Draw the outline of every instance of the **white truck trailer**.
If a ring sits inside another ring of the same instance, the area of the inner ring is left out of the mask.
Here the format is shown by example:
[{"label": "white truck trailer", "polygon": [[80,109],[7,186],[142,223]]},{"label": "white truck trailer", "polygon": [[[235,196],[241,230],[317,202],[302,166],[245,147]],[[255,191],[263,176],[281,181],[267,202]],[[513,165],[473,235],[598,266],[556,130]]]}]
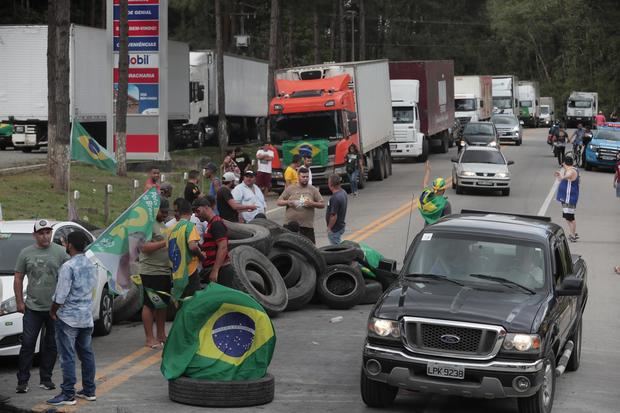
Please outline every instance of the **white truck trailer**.
[{"label": "white truck trailer", "polygon": [[518,117],[519,113],[518,77],[511,75],[498,75],[492,77],[492,87],[493,109],[494,113],[511,113]]},{"label": "white truck trailer", "polygon": [[472,76],[454,76],[454,90],[455,116],[463,126],[470,121],[485,121],[490,119],[492,114],[492,76],[482,76],[474,75]]},{"label": "white truck trailer", "polygon": [[538,127],[540,120],[540,89],[537,81],[519,81],[519,107],[520,105],[519,119],[526,125],[532,127]]}]

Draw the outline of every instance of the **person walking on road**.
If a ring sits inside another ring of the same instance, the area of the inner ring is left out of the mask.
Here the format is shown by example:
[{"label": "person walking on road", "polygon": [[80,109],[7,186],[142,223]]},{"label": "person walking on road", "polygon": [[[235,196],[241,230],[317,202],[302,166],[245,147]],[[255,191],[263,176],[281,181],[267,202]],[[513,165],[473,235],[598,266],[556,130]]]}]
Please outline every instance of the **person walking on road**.
[{"label": "person walking on road", "polygon": [[314,222],[315,209],[321,209],[325,207],[324,201],[317,188],[308,184],[309,175],[308,171],[304,166],[298,169],[299,182],[286,187],[277,202],[277,206],[286,206],[285,219],[285,225],[291,221],[296,221],[299,223],[300,233],[315,243]]},{"label": "person walking on road", "polygon": [[[75,396],[91,401],[96,401],[95,369],[95,357],[92,347],[92,336],[94,323],[91,309],[93,304],[93,291],[96,287],[98,280],[96,267],[83,253],[90,242],[89,238],[82,232],[75,231],[69,234],[66,241],[66,251],[71,257],[60,269],[57,283],[49,316],[55,321],[56,338],[63,377],[63,381],[61,385],[62,392],[54,398],[47,400],[48,404],[56,406],[76,404]],[[81,363],[82,381],[82,389],[76,393],[75,389],[76,379],[76,354]]]},{"label": "person walking on road", "polygon": [[564,162],[565,153],[565,149],[566,145],[569,141],[568,136],[564,129],[560,127],[558,135],[554,137],[554,155],[557,157],[559,165],[562,166]]},{"label": "person walking on road", "polygon": [[348,149],[346,160],[346,170],[350,184],[351,188],[351,192],[354,196],[358,196],[358,180],[361,175],[359,174],[363,174],[363,166],[362,157],[357,147],[355,144],[351,144]]},{"label": "person walking on road", "polygon": [[268,195],[271,186],[272,162],[274,158],[274,152],[269,144],[265,143],[256,153],[256,158],[258,162],[256,177],[256,183],[264,195]]},{"label": "person walking on road", "polygon": [[160,192],[160,176],[161,176],[159,167],[153,166],[149,169],[149,171],[148,176],[146,182],[145,181],[144,192],[145,192],[154,187],[157,189],[158,195]]},{"label": "person walking on road", "polygon": [[190,204],[194,202],[194,200],[202,195],[199,187],[198,186],[200,174],[198,170],[190,170],[188,174],[188,179],[184,191],[184,197]]},{"label": "person walking on road", "polygon": [[285,188],[298,183],[298,170],[301,162],[301,158],[299,154],[294,154],[291,162],[285,170],[284,174],[285,184]]},{"label": "person walking on road", "polygon": [[243,205],[236,201],[232,193],[237,178],[232,172],[228,172],[223,175],[221,187],[217,194],[216,200],[217,204],[217,208],[221,217],[226,220],[232,222],[240,222],[239,217],[239,212],[249,211],[253,211],[258,207],[255,205]]},{"label": "person walking on road", "polygon": [[[13,285],[17,311],[23,314],[23,331],[18,361],[17,384],[16,393],[25,393],[29,391],[28,385],[35,347],[40,333],[43,328],[40,344],[40,387],[47,390],[52,390],[56,388],[52,380],[52,374],[57,355],[54,324],[49,312],[52,305],[52,296],[56,288],[59,268],[69,257],[63,247],[52,242],[52,226],[46,219],[35,221],[33,234],[35,244],[25,248],[19,253],[16,264]],[[28,280],[25,301],[23,285],[25,276]]]},{"label": "person walking on road", "polygon": [[574,161],[572,156],[568,155],[564,159],[564,163],[562,168],[554,174],[559,183],[556,199],[562,204],[563,217],[567,222],[569,231],[568,239],[572,242],[577,242],[579,236],[576,231],[576,227],[575,212],[579,196],[580,178],[578,169],[573,166]]},{"label": "person walking on road", "polygon": [[425,167],[425,173],[423,181],[423,190],[418,200],[418,209],[424,220],[426,225],[435,223],[442,217],[451,214],[451,205],[445,196],[445,191],[447,188],[447,184],[444,178],[440,177],[435,178],[432,183],[432,187],[429,187],[429,185],[431,170],[430,162],[426,160]]},{"label": "person walking on road", "polygon": [[237,203],[243,206],[255,206],[255,209],[251,210],[246,210],[241,212],[241,221],[246,223],[254,219],[259,214],[265,214],[266,210],[266,203],[263,194],[260,189],[255,183],[255,173],[251,170],[246,170],[243,176],[243,182],[235,187],[231,192],[234,199]]},{"label": "person walking on road", "polygon": [[606,119],[603,113],[603,111],[599,111],[597,115],[595,117],[595,123],[597,128],[600,126],[604,126],[605,122],[606,124]]},{"label": "person walking on road", "polygon": [[[151,240],[144,243],[139,253],[139,266],[140,276],[144,290],[144,299],[142,311],[142,318],[146,339],[145,346],[155,349],[161,343],[165,343],[166,339],[165,325],[167,309],[169,302],[171,286],[171,268],[167,248],[167,242],[163,235],[165,229],[163,222],[169,211],[169,202],[162,198],[153,228]],[[153,326],[155,322],[157,330],[157,338],[154,334]]]},{"label": "person walking on road", "polygon": [[326,212],[327,236],[331,245],[336,245],[341,243],[343,233],[344,235],[346,223],[345,223],[347,208],[347,194],[341,187],[341,179],[339,175],[333,174],[328,177],[328,186],[332,194],[328,201]]}]

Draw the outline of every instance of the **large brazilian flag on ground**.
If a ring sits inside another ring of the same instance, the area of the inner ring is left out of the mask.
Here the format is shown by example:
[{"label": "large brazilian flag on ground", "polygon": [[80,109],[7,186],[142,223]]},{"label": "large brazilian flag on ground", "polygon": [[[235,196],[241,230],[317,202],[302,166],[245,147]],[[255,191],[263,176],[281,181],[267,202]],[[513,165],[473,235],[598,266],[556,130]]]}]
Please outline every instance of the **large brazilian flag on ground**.
[{"label": "large brazilian flag on ground", "polygon": [[164,347],[161,371],[166,379],[171,380],[184,376],[199,379],[226,381],[253,380],[263,378],[272,359],[276,341],[275,332],[270,319],[261,306],[250,296],[242,292],[225,287],[216,283],[210,283],[206,288],[198,292],[184,302],[176,316]]},{"label": "large brazilian flag on ground", "polygon": [[89,163],[101,169],[116,173],[116,161],[113,155],[95,141],[76,119],[75,121],[74,119],[71,136],[71,159],[84,162]]}]

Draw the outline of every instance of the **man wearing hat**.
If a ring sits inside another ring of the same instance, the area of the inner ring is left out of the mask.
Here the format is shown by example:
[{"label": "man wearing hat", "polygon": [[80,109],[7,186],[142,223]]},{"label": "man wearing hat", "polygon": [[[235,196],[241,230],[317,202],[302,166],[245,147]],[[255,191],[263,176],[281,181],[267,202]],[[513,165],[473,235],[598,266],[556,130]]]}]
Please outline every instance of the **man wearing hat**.
[{"label": "man wearing hat", "polygon": [[241,212],[241,218],[243,222],[248,222],[255,218],[257,214],[261,213],[264,214],[266,210],[266,205],[263,193],[255,183],[256,178],[255,174],[252,170],[246,170],[243,175],[243,182],[235,187],[232,191],[233,198],[238,203],[244,206],[255,206],[256,208],[252,210],[248,210]]},{"label": "man wearing hat", "polygon": [[232,172],[225,172],[222,178],[222,185],[217,194],[216,200],[217,202],[217,208],[221,217],[226,220],[233,222],[239,222],[239,212],[256,210],[257,206],[255,205],[242,205],[235,200],[232,194],[232,191],[237,180],[236,175]]},{"label": "man wearing hat", "polygon": [[[52,304],[52,297],[56,287],[59,267],[70,258],[63,247],[52,242],[52,226],[49,221],[42,219],[35,222],[33,232],[35,244],[23,249],[18,256],[14,276],[14,292],[17,311],[23,313],[23,333],[18,362],[17,384],[16,393],[26,393],[29,389],[30,370],[38,337],[44,325],[44,334],[41,338],[40,349],[41,357],[39,370],[40,374],[40,387],[46,390],[52,390],[56,387],[52,381],[52,374],[57,355],[54,322],[49,314]],[[29,277],[25,301],[24,298],[23,283],[25,276]]]},{"label": "man wearing hat", "polygon": [[432,183],[432,187],[428,186],[430,178],[431,169],[429,161],[426,161],[425,168],[425,174],[423,182],[423,186],[424,188],[418,200],[418,208],[425,222],[425,225],[436,223],[441,217],[451,214],[451,206],[447,199],[444,195],[447,188],[447,184],[444,178],[440,177],[434,179]]}]

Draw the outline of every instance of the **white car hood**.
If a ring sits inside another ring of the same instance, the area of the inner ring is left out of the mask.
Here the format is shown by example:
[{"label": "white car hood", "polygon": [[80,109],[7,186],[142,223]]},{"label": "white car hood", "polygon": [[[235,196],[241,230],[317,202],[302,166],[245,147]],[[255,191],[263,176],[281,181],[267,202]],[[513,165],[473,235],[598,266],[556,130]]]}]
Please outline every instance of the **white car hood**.
[{"label": "white car hood", "polygon": [[493,173],[508,172],[508,169],[506,165],[499,164],[479,163],[467,163],[463,164],[460,164],[460,170],[463,171],[475,172],[488,173]]},{"label": "white car hood", "polygon": [[[0,302],[4,302],[10,298],[14,297],[14,290],[13,288],[14,276],[10,275],[2,275],[0,278]],[[25,289],[27,285],[27,281],[25,278],[23,284]]]}]

